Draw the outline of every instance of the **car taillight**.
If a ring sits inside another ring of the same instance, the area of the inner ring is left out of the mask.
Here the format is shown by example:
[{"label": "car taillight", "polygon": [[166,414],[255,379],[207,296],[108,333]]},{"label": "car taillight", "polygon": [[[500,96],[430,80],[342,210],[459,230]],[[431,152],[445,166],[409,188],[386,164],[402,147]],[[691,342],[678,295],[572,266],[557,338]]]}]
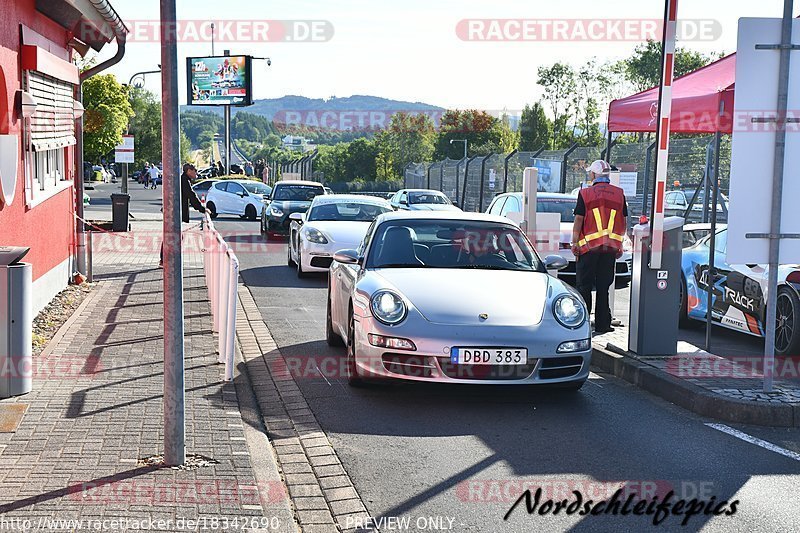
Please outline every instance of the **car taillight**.
[{"label": "car taillight", "polygon": [[791,272],[787,277],[787,282],[800,284],[800,271],[794,270],[796,271]]}]

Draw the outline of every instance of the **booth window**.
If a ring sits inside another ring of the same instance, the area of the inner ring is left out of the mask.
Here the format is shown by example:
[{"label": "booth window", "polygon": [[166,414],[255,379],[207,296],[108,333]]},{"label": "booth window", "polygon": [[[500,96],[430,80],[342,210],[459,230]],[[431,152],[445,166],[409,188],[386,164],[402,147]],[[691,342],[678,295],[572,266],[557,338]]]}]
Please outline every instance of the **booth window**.
[{"label": "booth window", "polygon": [[27,201],[30,206],[34,206],[71,185],[66,169],[67,159],[67,147],[75,145],[73,85],[36,71],[27,71],[25,78],[26,89],[34,98],[37,105],[36,110],[26,125],[26,185]]}]

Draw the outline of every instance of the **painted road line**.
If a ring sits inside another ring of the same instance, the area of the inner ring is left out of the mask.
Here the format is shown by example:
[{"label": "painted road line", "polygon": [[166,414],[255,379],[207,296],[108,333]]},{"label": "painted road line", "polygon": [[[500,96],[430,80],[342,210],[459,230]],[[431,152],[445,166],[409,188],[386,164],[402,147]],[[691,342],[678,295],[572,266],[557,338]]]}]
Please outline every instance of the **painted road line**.
[{"label": "painted road line", "polygon": [[704,424],[709,427],[725,433],[744,441],[785,456],[800,462],[800,453],[795,452],[781,447],[769,442],[752,436],[723,424],[711,423]]}]

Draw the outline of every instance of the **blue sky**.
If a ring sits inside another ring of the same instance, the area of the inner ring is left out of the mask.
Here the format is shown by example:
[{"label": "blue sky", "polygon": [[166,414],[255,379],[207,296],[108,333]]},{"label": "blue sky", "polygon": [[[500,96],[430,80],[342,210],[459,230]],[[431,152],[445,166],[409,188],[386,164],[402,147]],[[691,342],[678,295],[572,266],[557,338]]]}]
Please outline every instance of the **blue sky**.
[{"label": "blue sky", "polygon": [[[602,1],[576,0],[549,1],[495,0],[491,2],[472,0],[411,0],[395,1],[339,0],[335,1],[177,0],[178,18],[193,20],[328,20],[336,31],[331,41],[312,43],[277,42],[259,43],[217,43],[217,54],[225,47],[236,53],[271,57],[271,68],[262,62],[254,64],[255,98],[268,98],[291,94],[322,98],[362,94],[429,103],[449,107],[515,110],[538,100],[541,94],[536,84],[536,67],[562,60],[578,65],[594,55],[600,62],[627,56],[636,42],[467,42],[458,38],[455,27],[461,19],[555,19],[634,18],[659,19],[663,14],[663,0],[620,0]],[[722,30],[719,39],[710,42],[686,41],[680,45],[704,52],[735,50],[738,17],[780,17],[783,0],[682,0],[678,11],[681,19],[716,19]],[[161,61],[159,43],[131,42],[123,61],[111,70],[125,83],[134,72],[152,69]],[[159,19],[158,0],[110,0],[125,21]],[[211,43],[181,43],[178,52],[180,65],[187,56],[210,55]],[[160,91],[160,78],[150,75],[145,87],[156,92]],[[113,54],[114,45],[108,45],[100,58]],[[180,82],[183,89],[185,76],[181,67]],[[181,89],[181,104],[186,99]]]}]

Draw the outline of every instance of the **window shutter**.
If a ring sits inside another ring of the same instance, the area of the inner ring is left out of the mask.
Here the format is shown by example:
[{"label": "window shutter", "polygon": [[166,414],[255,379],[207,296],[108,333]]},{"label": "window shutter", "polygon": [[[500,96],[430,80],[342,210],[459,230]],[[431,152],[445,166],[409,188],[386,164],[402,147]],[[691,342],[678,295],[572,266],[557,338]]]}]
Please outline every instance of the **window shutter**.
[{"label": "window shutter", "polygon": [[74,126],[73,87],[68,83],[35,71],[29,71],[29,91],[37,102],[37,109],[30,119],[31,139],[32,149],[36,152],[57,149],[76,144]]}]

